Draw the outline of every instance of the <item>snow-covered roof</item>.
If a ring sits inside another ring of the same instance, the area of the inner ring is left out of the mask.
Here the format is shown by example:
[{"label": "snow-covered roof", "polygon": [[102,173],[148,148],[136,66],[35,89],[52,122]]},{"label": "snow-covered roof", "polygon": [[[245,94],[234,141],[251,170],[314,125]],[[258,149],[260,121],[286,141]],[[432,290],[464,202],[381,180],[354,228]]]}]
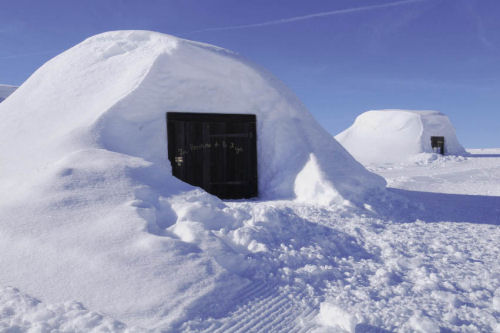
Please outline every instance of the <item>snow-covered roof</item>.
[{"label": "snow-covered roof", "polygon": [[416,154],[423,153],[432,153],[431,136],[441,136],[445,138],[445,153],[455,155],[465,154],[465,150],[458,141],[453,127],[448,117],[439,111],[420,111],[389,109],[387,110],[374,110],[368,111],[358,116],[352,126],[334,137],[359,161],[365,164],[392,162],[401,162]]},{"label": "snow-covered roof", "polygon": [[1,84],[0,85],[0,102],[2,102],[4,100],[17,89],[17,87],[9,85]]}]

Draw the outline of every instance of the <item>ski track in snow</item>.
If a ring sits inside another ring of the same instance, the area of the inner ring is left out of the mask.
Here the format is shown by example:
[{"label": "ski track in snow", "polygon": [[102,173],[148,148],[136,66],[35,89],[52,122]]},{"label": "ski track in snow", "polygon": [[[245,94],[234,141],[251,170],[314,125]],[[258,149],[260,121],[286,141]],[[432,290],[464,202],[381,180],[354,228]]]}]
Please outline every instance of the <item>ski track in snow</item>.
[{"label": "ski track in snow", "polygon": [[313,309],[298,305],[292,296],[293,295],[278,291],[271,287],[267,286],[261,282],[252,283],[251,289],[245,290],[245,294],[240,294],[238,298],[241,304],[237,309],[226,317],[215,320],[207,320],[197,325],[193,323],[186,324],[183,330],[188,331],[211,332],[217,333],[228,332],[234,333],[241,332],[289,332],[298,331],[298,324],[295,319],[314,313]]},{"label": "ski track in snow", "polygon": [[[234,249],[243,246],[252,247],[236,236],[236,231],[249,233],[252,239],[266,246],[266,251],[245,252],[255,265],[240,273],[248,281],[221,312],[215,315],[209,309],[197,308],[193,316],[168,330],[174,332],[379,332],[394,331],[409,332],[498,332],[500,328],[500,230],[499,226],[500,150],[473,150],[475,157],[433,157],[402,165],[379,166],[370,168],[384,176],[400,198],[405,196],[413,201],[405,206],[403,199],[399,208],[393,200],[364,211],[350,207],[322,207],[285,201],[243,201],[225,202],[229,210],[247,212],[252,220],[261,222],[216,234],[218,238]],[[0,330],[22,332],[32,330],[55,331],[149,331],[128,326],[105,315],[89,311],[82,306],[44,304],[11,288],[2,288],[0,292]],[[457,221],[443,219],[458,216],[453,213],[461,207],[440,207],[433,202],[437,191],[447,203],[460,199],[463,205],[483,202],[484,206],[471,208],[475,215],[465,215],[471,221]],[[484,217],[474,218],[481,211]]]}]

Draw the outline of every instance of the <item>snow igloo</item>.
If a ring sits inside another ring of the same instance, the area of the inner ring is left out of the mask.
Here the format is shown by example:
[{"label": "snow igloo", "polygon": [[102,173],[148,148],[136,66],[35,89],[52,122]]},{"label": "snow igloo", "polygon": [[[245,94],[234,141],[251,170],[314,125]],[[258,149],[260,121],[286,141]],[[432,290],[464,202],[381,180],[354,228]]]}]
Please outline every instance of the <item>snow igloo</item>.
[{"label": "snow igloo", "polygon": [[439,111],[420,111],[388,109],[390,110],[373,110],[365,112],[357,117],[352,126],[335,136],[336,140],[342,144],[356,159],[364,164],[394,163],[403,162],[418,154],[425,153],[437,153],[445,155],[462,155],[466,153],[464,149],[458,141],[455,130],[448,117]]},{"label": "snow igloo", "polygon": [[[206,300],[222,306],[249,282],[245,277],[262,272],[249,252],[266,250],[247,238],[246,233],[236,232],[254,219],[245,209],[231,209],[229,204],[172,176],[171,163],[168,158],[167,113],[174,111],[196,114],[255,115],[259,200],[285,199],[317,204],[364,204],[386,186],[383,178],[370,173],[318,124],[295,96],[277,79],[233,53],[220,48],[149,31],[115,31],[91,37],[45,63],[12,95],[0,104],[0,254],[0,285],[13,285],[48,302],[75,300],[125,322],[160,331],[179,331],[174,328],[197,311],[217,313],[217,307],[207,306]],[[274,221],[275,217],[262,217],[264,221]],[[287,218],[277,214],[284,224]]]},{"label": "snow igloo", "polygon": [[6,85],[0,84],[0,102],[2,102],[4,100],[15,91],[17,87],[9,85]]},{"label": "snow igloo", "polygon": [[196,113],[251,114],[256,116],[257,128],[258,193],[260,198],[269,199],[285,198],[327,204],[344,200],[361,201],[368,191],[385,187],[385,180],[367,171],[318,124],[295,95],[273,76],[228,50],[159,33],[144,31],[115,31],[94,36],[52,59],[35,72],[1,108],[0,137],[0,149],[4,160],[9,161],[1,174],[11,185],[17,177],[25,183],[36,177],[35,170],[48,170],[62,163],[70,155],[75,158],[85,150],[102,150],[136,158],[155,166],[158,177],[170,177],[172,170],[167,155],[166,112],[173,111]]}]

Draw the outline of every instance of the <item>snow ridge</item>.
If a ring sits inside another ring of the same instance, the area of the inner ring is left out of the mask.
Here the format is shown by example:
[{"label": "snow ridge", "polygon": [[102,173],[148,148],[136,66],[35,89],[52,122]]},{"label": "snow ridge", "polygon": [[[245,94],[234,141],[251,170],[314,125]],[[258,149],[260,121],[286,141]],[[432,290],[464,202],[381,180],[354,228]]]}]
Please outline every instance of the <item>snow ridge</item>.
[{"label": "snow ridge", "polygon": [[85,309],[82,304],[75,302],[69,302],[61,304],[46,304],[25,294],[22,293],[17,289],[10,287],[4,287],[0,289],[0,331],[4,332],[50,332],[54,331],[63,332],[87,332],[91,331],[110,332],[139,332],[139,329],[133,328],[128,328],[125,324],[102,315]]}]

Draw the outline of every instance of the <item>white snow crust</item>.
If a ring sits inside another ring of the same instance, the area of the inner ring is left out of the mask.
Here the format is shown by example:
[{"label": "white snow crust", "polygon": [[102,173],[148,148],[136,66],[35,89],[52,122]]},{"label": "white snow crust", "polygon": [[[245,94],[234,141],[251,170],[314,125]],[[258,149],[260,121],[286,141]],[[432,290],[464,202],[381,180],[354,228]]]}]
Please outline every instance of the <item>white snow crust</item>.
[{"label": "white snow crust", "polygon": [[2,102],[4,100],[15,91],[17,87],[9,85],[1,84],[0,85],[0,102]]},{"label": "white snow crust", "polygon": [[418,154],[425,153],[433,153],[431,145],[431,136],[445,136],[445,153],[453,155],[464,155],[465,151],[456,138],[455,130],[447,116],[437,111],[417,111],[388,109],[390,110],[374,110],[368,111],[358,116],[352,126],[334,137],[359,161],[364,164],[374,164],[402,162]]}]

